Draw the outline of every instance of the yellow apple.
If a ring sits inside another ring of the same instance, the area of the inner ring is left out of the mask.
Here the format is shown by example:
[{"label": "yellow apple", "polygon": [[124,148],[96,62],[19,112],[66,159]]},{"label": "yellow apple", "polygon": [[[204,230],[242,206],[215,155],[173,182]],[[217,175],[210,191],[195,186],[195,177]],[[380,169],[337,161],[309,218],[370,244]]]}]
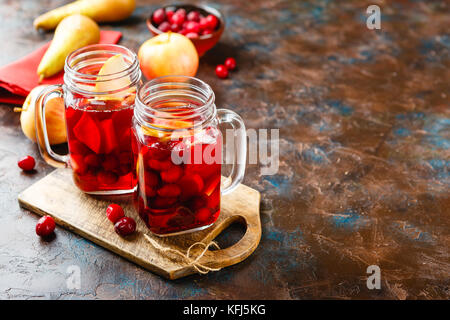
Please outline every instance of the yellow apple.
[{"label": "yellow apple", "polygon": [[195,76],[198,68],[199,60],[198,53],[190,39],[180,34],[169,32],[163,33],[148,40],[141,45],[138,54],[141,70],[147,79],[151,79],[162,76],[171,75]]}]

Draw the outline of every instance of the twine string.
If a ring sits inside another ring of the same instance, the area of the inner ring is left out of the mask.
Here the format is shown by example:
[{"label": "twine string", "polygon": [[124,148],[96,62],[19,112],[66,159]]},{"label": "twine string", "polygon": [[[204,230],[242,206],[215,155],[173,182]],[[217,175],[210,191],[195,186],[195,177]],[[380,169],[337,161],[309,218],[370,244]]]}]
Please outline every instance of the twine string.
[{"label": "twine string", "polygon": [[[182,258],[188,265],[193,267],[198,273],[202,274],[206,274],[211,271],[218,271],[222,268],[212,268],[200,263],[199,261],[210,247],[213,247],[217,249],[220,249],[219,245],[214,241],[212,241],[207,244],[200,242],[196,242],[187,249],[186,254],[178,250],[169,247],[165,247],[161,245],[149,236],[145,234],[143,235],[149,243],[154,247],[159,250],[163,252],[170,252]],[[203,246],[203,251],[194,258],[191,250],[197,246]]]}]

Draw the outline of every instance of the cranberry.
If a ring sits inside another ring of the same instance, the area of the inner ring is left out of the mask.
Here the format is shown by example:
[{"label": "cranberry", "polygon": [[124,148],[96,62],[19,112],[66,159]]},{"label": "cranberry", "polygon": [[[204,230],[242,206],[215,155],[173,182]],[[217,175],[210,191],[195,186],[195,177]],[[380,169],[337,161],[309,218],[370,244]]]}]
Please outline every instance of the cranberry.
[{"label": "cranberry", "polygon": [[218,23],[219,22],[217,17],[213,15],[212,16],[211,14],[206,17],[206,20],[208,24],[210,29],[214,30],[217,27]]},{"label": "cranberry", "polygon": [[170,22],[175,12],[176,11],[170,10],[166,10],[166,20]]},{"label": "cranberry", "polygon": [[119,164],[119,160],[116,157],[112,155],[108,155],[104,161],[103,161],[102,165],[105,171],[112,171],[118,168],[120,163]]},{"label": "cranberry", "polygon": [[161,161],[154,159],[149,159],[148,162],[147,161],[149,167],[157,171],[165,171],[170,169],[174,166],[172,162],[169,160]]},{"label": "cranberry", "polygon": [[31,156],[26,156],[18,161],[18,165],[22,170],[26,171],[30,171],[34,169],[35,165],[35,159]]},{"label": "cranberry", "polygon": [[202,35],[206,35],[211,34],[214,32],[210,29],[206,29],[202,31],[201,34]]},{"label": "cranberry", "polygon": [[154,23],[158,25],[162,23],[166,18],[166,16],[164,8],[158,8],[153,14],[153,19]]},{"label": "cranberry", "polygon": [[187,16],[187,20],[192,21],[198,22],[200,19],[200,15],[198,11],[191,11]]},{"label": "cranberry", "polygon": [[186,34],[186,37],[190,39],[193,39],[198,38],[198,33],[192,32],[190,32]]},{"label": "cranberry", "polygon": [[172,16],[170,23],[171,22],[173,24],[175,23],[179,25],[182,25],[185,20],[185,17],[177,12]]},{"label": "cranberry", "polygon": [[204,18],[200,18],[199,25],[200,29],[203,30],[209,29],[209,24],[206,18],[202,17]]},{"label": "cranberry", "polygon": [[165,21],[163,22],[159,25],[158,29],[163,32],[166,32],[171,30],[171,26],[169,22]]},{"label": "cranberry", "polygon": [[50,216],[44,216],[39,219],[35,230],[37,235],[43,237],[44,237],[48,236],[54,232],[55,227],[55,223],[54,219]]},{"label": "cranberry", "polygon": [[88,155],[84,157],[84,161],[88,166],[95,167],[99,167],[100,165],[100,160],[101,160],[99,156],[95,154],[88,154]]},{"label": "cranberry", "polygon": [[167,184],[165,185],[157,191],[158,195],[162,197],[177,197],[181,192],[180,188],[178,185],[174,184]]},{"label": "cranberry", "polygon": [[120,205],[116,204],[112,204],[107,207],[106,212],[108,218],[112,223],[116,223],[119,219],[125,216],[124,213],[124,211]]},{"label": "cranberry", "polygon": [[162,209],[171,207],[173,205],[177,202],[178,198],[176,197],[160,197],[158,196],[151,202],[154,207]]},{"label": "cranberry", "polygon": [[175,13],[180,15],[184,17],[182,18],[186,18],[186,10],[182,8],[181,8],[177,10],[176,11]]},{"label": "cranberry", "polygon": [[170,170],[166,171],[162,171],[160,174],[161,178],[164,182],[167,182],[172,183],[177,181],[181,176],[183,172],[183,171],[179,166],[175,166]]},{"label": "cranberry", "polygon": [[174,22],[171,26],[171,30],[172,32],[176,32],[180,31],[181,27],[181,26],[175,23]]},{"label": "cranberry", "polygon": [[116,222],[114,226],[116,233],[117,233],[121,236],[127,236],[135,232],[136,228],[136,223],[133,218],[129,217],[122,217]]},{"label": "cranberry", "polygon": [[217,76],[220,78],[224,79],[228,77],[228,69],[223,65],[218,65],[215,70]]},{"label": "cranberry", "polygon": [[189,21],[186,26],[186,31],[187,29],[188,33],[194,33],[198,34],[200,32],[199,23],[194,21]]},{"label": "cranberry", "polygon": [[236,67],[236,63],[235,59],[231,57],[226,59],[224,65],[225,63],[225,67],[229,70],[234,70]]}]

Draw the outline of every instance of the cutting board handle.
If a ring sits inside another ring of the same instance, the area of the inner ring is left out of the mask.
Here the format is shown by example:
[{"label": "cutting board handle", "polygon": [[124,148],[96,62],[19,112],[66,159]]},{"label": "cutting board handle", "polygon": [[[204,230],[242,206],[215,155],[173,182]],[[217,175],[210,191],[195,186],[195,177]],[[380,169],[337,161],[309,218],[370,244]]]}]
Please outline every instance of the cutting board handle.
[{"label": "cutting board handle", "polygon": [[253,215],[239,214],[231,216],[224,220],[218,225],[214,229],[208,236],[204,238],[202,242],[206,244],[213,240],[223,231],[229,227],[232,223],[240,223],[246,226],[246,231],[243,237],[236,243],[228,248],[217,250],[209,250],[200,261],[203,264],[209,267],[216,268],[221,268],[241,262],[251,254],[255,250],[259,243],[261,236],[261,225],[259,215]]}]

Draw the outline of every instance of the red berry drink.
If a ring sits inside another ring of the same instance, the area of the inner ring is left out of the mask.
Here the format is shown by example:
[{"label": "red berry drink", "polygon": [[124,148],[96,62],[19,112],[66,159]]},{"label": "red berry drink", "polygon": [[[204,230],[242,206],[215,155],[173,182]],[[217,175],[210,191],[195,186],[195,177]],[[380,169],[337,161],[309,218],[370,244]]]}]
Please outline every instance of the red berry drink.
[{"label": "red berry drink", "polygon": [[[220,214],[220,192],[222,135],[215,125],[198,129],[185,130],[178,134],[165,135],[162,131],[143,127],[144,136],[136,139],[137,143],[134,151],[137,163],[137,176],[138,184],[134,198],[136,208],[150,230],[154,233],[160,235],[176,234],[187,230],[192,231],[204,228],[214,223]],[[189,127],[188,122],[175,120],[170,124],[184,128]]]},{"label": "red berry drink", "polygon": [[73,170],[73,175],[76,185],[84,192],[92,193],[110,191],[131,190],[135,184],[133,176],[133,158],[131,144],[131,125],[133,113],[134,98],[135,94],[130,94],[122,98],[111,98],[102,100],[97,98],[93,99],[82,98],[73,100],[71,104],[66,107],[66,119],[70,157],[70,163]]}]

